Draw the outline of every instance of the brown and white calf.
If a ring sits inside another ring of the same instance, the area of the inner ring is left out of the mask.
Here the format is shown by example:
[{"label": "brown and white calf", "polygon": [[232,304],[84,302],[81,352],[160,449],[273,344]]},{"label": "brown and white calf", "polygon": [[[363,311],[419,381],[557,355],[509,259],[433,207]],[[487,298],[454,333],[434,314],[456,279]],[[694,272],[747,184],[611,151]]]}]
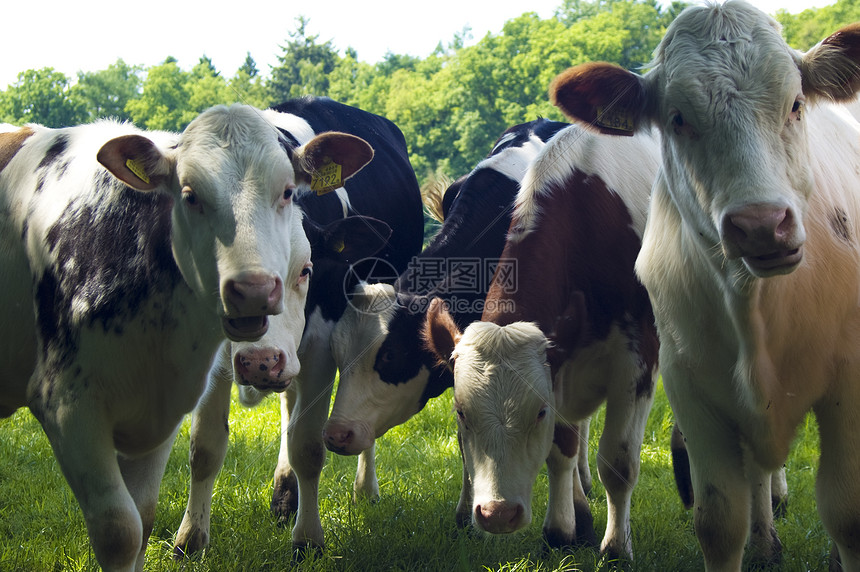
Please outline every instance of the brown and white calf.
[{"label": "brown and white calf", "polygon": [[286,313],[301,328],[308,285],[305,274],[311,251],[291,195],[298,181],[317,169],[324,155],[335,157],[348,148],[360,151],[362,158],[344,167],[347,173],[362,167],[373,153],[367,144],[355,137],[332,133],[313,141],[289,158],[275,129],[253,108],[238,105],[212,108],[195,119],[182,134],[139,131],[130,125],[107,121],[60,130],[32,125],[0,134],[0,265],[4,270],[0,279],[0,359],[5,365],[0,381],[0,411],[5,416],[26,405],[44,428],[61,468],[80,505],[98,564],[105,570],[140,570],[155,514],[158,489],[175,431],[205,390],[206,374],[223,339],[254,340],[267,332],[268,315]]},{"label": "brown and white calf", "polygon": [[724,4],[688,8],[674,21],[657,50],[651,70],[643,77],[607,64],[589,64],[569,70],[557,79],[551,93],[566,113],[609,133],[658,127],[662,133],[662,169],[655,188],[637,270],[650,294],[661,340],[660,359],[665,388],[688,445],[695,496],[695,528],[708,570],[740,570],[747,537],[754,560],[777,561],[782,549],[770,516],[769,474],[784,464],[799,423],[810,410],[817,415],[821,447],[816,493],[819,514],[835,545],[833,565],[860,571],[860,416],[860,142],[860,127],[843,108],[829,102],[853,99],[860,85],[860,25],[846,26],[804,54],[787,47],[774,20],[747,3],[731,0]]},{"label": "brown and white calf", "polygon": [[[596,543],[590,512],[577,469],[577,423],[588,418],[605,401],[607,418],[597,454],[598,474],[606,490],[609,514],[601,551],[614,556],[633,557],[629,517],[631,494],[639,473],[639,455],[645,424],[652,402],[657,366],[657,338],[648,297],[633,271],[645,223],[648,200],[659,159],[658,141],[647,133],[625,140],[602,137],[573,124],[554,137],[532,163],[522,183],[502,259],[516,261],[516,281],[497,273],[487,296],[482,320],[469,325],[462,334],[439,302],[429,311],[426,332],[429,346],[454,369],[454,399],[464,466],[464,492],[457,510],[461,517],[470,515],[475,526],[492,533],[513,532],[531,523],[531,488],[545,461],[548,467],[550,494],[543,528],[545,537],[554,547],[579,542]],[[555,340],[549,356],[547,335]],[[564,332],[554,335],[557,323]]]}]

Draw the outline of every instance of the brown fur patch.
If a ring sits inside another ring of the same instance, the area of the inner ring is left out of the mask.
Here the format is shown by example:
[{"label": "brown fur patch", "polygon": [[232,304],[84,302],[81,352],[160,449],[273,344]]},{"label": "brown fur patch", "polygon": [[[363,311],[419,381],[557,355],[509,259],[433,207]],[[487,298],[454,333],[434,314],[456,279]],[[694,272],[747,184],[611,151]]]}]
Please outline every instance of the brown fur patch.
[{"label": "brown fur patch", "polygon": [[577,454],[579,441],[578,425],[562,425],[556,424],[554,433],[553,443],[557,445],[562,454],[569,458],[573,458]]},{"label": "brown fur patch", "polygon": [[16,131],[0,133],[0,172],[4,169],[20,149],[27,138],[35,133],[30,127],[24,127]]}]

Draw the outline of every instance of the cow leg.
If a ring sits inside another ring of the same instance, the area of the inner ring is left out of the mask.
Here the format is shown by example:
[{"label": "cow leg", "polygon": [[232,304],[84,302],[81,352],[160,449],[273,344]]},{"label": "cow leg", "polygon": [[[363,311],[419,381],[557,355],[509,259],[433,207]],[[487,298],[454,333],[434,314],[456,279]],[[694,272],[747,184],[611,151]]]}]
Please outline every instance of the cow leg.
[{"label": "cow leg", "polygon": [[[751,498],[748,481],[744,473],[742,451],[737,439],[737,433],[708,410],[706,402],[703,409],[696,407],[694,399],[678,400],[670,390],[669,373],[664,370],[663,379],[678,420],[684,431],[690,464],[694,495],[693,517],[695,531],[704,556],[705,569],[709,571],[737,571],[741,569],[744,547],[750,530]],[[688,387],[696,387],[691,382]]]},{"label": "cow leg", "polygon": [[[593,520],[588,502],[579,477],[577,465],[577,456],[579,440],[577,425],[557,424],[555,430],[555,439],[547,461],[549,488],[547,511],[543,526],[543,534],[550,547],[561,547],[575,544],[596,545],[596,537],[593,527]],[[573,444],[572,448],[563,444]]]},{"label": "cow leg", "polygon": [[787,513],[788,491],[785,466],[772,473],[771,482],[771,506],[774,517],[779,518],[784,518]]},{"label": "cow leg", "polygon": [[579,446],[577,458],[577,469],[579,481],[586,496],[590,494],[592,487],[592,478],[589,465],[589,449],[590,417],[579,421]]},{"label": "cow leg", "polygon": [[[98,416],[79,410],[77,415],[66,416],[60,426],[55,415],[41,416],[34,410],[48,437],[60,467],[80,506],[87,526],[88,535],[97,561],[104,571],[134,571],[140,553],[145,547],[141,517],[134,500],[128,490],[120,471],[111,431]],[[78,402],[75,406],[82,407],[84,403]]]},{"label": "cow leg", "polygon": [[153,528],[160,485],[175,437],[179,429],[178,425],[172,436],[160,446],[146,455],[130,459],[118,455],[118,464],[127,489],[135,502],[140,517],[142,529],[142,541],[135,565],[135,570],[139,572],[143,570],[147,542]]},{"label": "cow leg", "polygon": [[[857,478],[860,473],[860,434],[856,427],[856,407],[852,405],[860,402],[859,396],[833,392],[827,402],[816,406],[815,412],[819,427],[821,447],[819,469],[816,482],[816,500],[822,523],[835,544],[836,550],[832,551],[831,570],[860,571],[860,488],[857,484]],[[860,391],[856,383],[852,383],[851,390]]]},{"label": "cow leg", "polygon": [[750,559],[753,564],[762,566],[775,565],[780,562],[782,547],[773,524],[773,510],[771,490],[771,483],[773,472],[761,469],[748,454],[745,464],[748,475],[751,495],[751,524],[749,545],[750,549]]},{"label": "cow leg", "polygon": [[306,347],[300,358],[303,372],[293,381],[296,385],[296,403],[290,417],[287,433],[288,439],[288,460],[296,476],[298,485],[298,508],[296,522],[292,532],[293,545],[297,548],[312,547],[324,548],[324,537],[319,514],[319,479],[326,455],[322,432],[328,413],[336,370],[336,366],[327,343],[306,343],[304,339],[302,345]]},{"label": "cow leg", "polygon": [[274,474],[274,487],[270,507],[272,512],[278,519],[279,524],[286,524],[292,516],[298,509],[298,483],[289,461],[288,430],[290,415],[295,406],[296,399],[295,382],[288,389],[279,395],[281,416],[280,447],[278,459]]},{"label": "cow leg", "polygon": [[360,453],[358,457],[357,469],[354,484],[354,501],[356,502],[361,499],[375,500],[379,498],[379,489],[378,482],[375,470],[375,441],[373,445]]},{"label": "cow leg", "polygon": [[601,551],[612,559],[623,558],[632,560],[633,554],[630,521],[630,511],[632,492],[638,480],[640,469],[640,452],[646,423],[653,399],[653,390],[637,394],[637,387],[652,387],[651,372],[645,372],[642,379],[634,379],[635,383],[621,387],[611,387],[607,396],[605,424],[599,445],[597,459],[598,475],[605,488],[607,500],[607,524],[604,538],[601,544]]},{"label": "cow leg", "polygon": [[209,386],[193,413],[190,434],[190,450],[189,459],[191,471],[190,491],[186,510],[175,541],[173,557],[178,558],[203,550],[209,544],[211,505],[215,480],[223,465],[228,445],[230,400],[232,384],[232,369],[229,365],[229,348],[227,345],[227,362],[217,362],[210,373]]}]

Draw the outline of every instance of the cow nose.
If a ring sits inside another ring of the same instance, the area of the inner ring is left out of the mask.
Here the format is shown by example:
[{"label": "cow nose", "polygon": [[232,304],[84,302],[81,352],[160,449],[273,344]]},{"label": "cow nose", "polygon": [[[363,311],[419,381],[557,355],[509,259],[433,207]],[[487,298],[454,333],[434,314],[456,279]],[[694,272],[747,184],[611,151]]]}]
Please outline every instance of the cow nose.
[{"label": "cow nose", "polygon": [[328,449],[335,451],[341,451],[347,448],[354,440],[354,433],[351,429],[347,428],[334,427],[329,429],[324,430],[324,436]]},{"label": "cow nose", "polygon": [[280,391],[287,388],[292,376],[287,374],[286,369],[289,364],[286,354],[280,349],[264,348],[265,349],[249,348],[236,353],[234,360],[234,369],[240,382],[244,385],[250,385],[262,390],[275,390]]},{"label": "cow nose", "polygon": [[759,256],[775,251],[796,248],[792,243],[797,227],[793,212],[784,206],[765,203],[747,205],[729,212],[723,217],[722,228],[723,237],[729,247],[730,255],[739,256]]},{"label": "cow nose", "polygon": [[524,512],[522,504],[513,502],[501,501],[491,501],[482,505],[480,504],[475,507],[475,519],[480,528],[493,534],[501,534],[514,532],[522,526],[522,520]]},{"label": "cow nose", "polygon": [[224,296],[227,306],[228,312],[236,316],[255,316],[279,313],[283,290],[283,284],[280,277],[266,274],[247,274],[237,279],[227,279],[224,288]]}]

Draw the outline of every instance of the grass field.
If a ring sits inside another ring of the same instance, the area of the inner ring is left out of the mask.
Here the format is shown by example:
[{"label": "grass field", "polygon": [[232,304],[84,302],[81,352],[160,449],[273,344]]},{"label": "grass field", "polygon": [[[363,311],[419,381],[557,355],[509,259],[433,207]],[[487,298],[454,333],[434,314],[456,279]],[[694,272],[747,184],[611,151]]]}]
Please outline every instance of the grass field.
[{"label": "grass field", "polygon": [[[172,540],[184,513],[189,482],[187,421],[176,442],[162,485],[155,526],[147,551],[146,571],[269,571],[297,569],[309,571],[360,570],[471,570],[530,571],[612,569],[612,563],[600,562],[593,550],[549,550],[542,542],[540,528],[546,506],[547,488],[545,472],[540,475],[535,487],[533,524],[517,535],[491,537],[455,528],[454,513],[462,478],[449,390],[408,423],[394,429],[377,442],[377,465],[382,498],[376,503],[350,501],[356,460],[329,454],[321,482],[321,513],[328,549],[297,564],[292,558],[289,528],[279,528],[268,510],[273,469],[278,450],[278,404],[275,398],[252,410],[233,404],[230,450],[214,491],[210,548],[202,554],[177,562],[172,559]],[[0,423],[0,572],[22,572],[99,570],[88,542],[82,515],[57,466],[46,438],[30,413],[23,410]],[[635,559],[630,568],[637,571],[681,571],[702,569],[702,561],[692,528],[691,514],[683,509],[674,487],[669,450],[672,416],[661,388],[650,417],[642,452],[642,475],[633,496],[632,519]],[[782,571],[826,570],[830,544],[814,509],[814,479],[818,446],[814,419],[810,417],[801,429],[787,467],[790,493],[788,516],[776,523],[784,546]],[[605,497],[595,472],[591,500],[598,536],[602,536],[606,515]],[[602,412],[592,424],[591,459],[592,468],[603,421]]]}]

